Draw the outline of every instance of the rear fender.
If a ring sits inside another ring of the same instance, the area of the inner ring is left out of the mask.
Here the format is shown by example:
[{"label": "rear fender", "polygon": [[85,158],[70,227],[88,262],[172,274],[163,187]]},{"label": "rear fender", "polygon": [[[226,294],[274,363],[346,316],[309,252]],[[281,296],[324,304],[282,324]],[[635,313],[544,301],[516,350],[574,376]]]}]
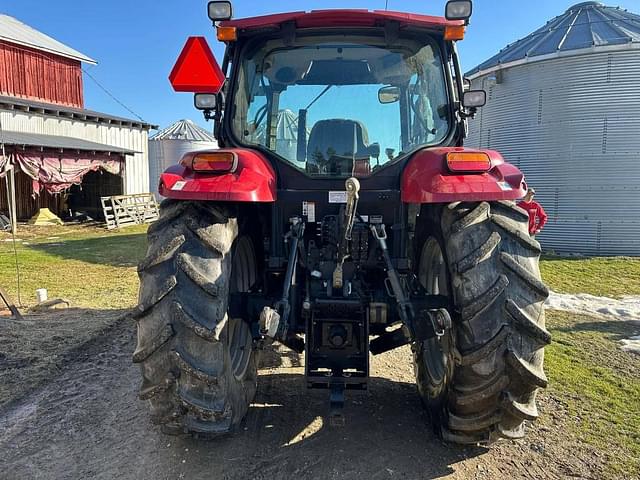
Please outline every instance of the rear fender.
[{"label": "rear fender", "polygon": [[205,200],[247,202],[275,202],[277,195],[277,185],[276,174],[272,166],[267,159],[258,152],[247,149],[232,149],[238,159],[237,167],[233,172],[225,173],[197,173],[179,163],[170,167],[160,176],[159,192],[162,196],[173,199],[190,200]]},{"label": "rear fender", "polygon": [[[514,200],[524,197],[527,188],[523,173],[513,165],[506,163],[500,153],[492,150],[477,150],[458,147],[441,147],[421,150],[412,156],[403,172],[401,182],[401,200],[406,203],[447,203],[459,201],[477,201]],[[488,154],[491,161],[491,167],[489,171],[480,173],[452,173],[448,169],[445,155],[449,152],[462,152],[476,152],[480,151]]]}]

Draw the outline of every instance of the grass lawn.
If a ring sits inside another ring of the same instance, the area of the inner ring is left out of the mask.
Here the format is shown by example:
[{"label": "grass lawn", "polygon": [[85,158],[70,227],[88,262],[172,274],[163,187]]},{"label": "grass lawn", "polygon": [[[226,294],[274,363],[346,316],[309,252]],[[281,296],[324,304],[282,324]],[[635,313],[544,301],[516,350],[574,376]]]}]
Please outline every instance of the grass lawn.
[{"label": "grass lawn", "polygon": [[625,295],[640,295],[640,258],[611,257],[583,258],[573,258],[546,256],[540,261],[540,269],[544,280],[553,291],[564,293],[588,293],[594,295],[618,298]]},{"label": "grass lawn", "polygon": [[[633,327],[626,322],[599,320],[556,311],[547,311],[547,325],[552,335],[552,344],[545,350],[545,369],[549,378],[549,386],[545,393],[564,406],[566,416],[563,421],[570,432],[582,441],[596,448],[605,458],[605,471],[608,478],[640,478],[640,355],[619,350],[619,340],[627,337],[635,330],[636,334],[640,333],[640,327]],[[543,414],[539,420],[546,424],[550,419]]]},{"label": "grass lawn", "polygon": [[[21,301],[25,307],[36,304],[35,292],[36,288],[47,288],[49,299],[64,298],[74,306],[117,309],[131,307],[136,303],[138,283],[136,265],[145,253],[146,245],[146,225],[129,227],[120,231],[108,231],[101,227],[76,226],[54,227],[36,227],[19,225],[17,250],[20,272]],[[0,232],[0,283],[17,302],[16,266],[11,235]]]}]

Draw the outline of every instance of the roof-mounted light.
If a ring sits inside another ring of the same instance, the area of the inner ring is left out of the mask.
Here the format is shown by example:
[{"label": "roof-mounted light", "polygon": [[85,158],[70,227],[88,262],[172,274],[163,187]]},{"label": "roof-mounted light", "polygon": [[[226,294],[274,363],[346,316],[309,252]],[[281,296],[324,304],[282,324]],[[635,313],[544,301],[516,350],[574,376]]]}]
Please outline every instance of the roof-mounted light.
[{"label": "roof-mounted light", "polygon": [[467,25],[472,14],[473,9],[471,0],[449,0],[446,5],[445,12],[445,16],[447,20],[464,20]]},{"label": "roof-mounted light", "polygon": [[208,4],[208,16],[213,22],[229,20],[232,18],[232,5],[230,1],[210,1]]}]

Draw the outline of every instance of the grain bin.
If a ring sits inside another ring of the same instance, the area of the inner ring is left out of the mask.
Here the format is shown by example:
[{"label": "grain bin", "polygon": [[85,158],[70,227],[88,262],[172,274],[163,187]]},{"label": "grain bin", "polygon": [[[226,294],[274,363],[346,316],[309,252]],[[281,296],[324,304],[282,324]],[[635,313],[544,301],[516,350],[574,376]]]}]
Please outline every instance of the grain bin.
[{"label": "grain bin", "polygon": [[183,119],[176,122],[158,133],[149,140],[149,159],[150,189],[158,198],[158,186],[161,173],[170,166],[179,162],[182,157],[186,152],[205,149],[218,148],[217,143],[213,134],[200,127],[190,120]]},{"label": "grain bin", "polygon": [[466,74],[474,88],[484,88],[488,95],[487,104],[470,124],[467,146],[497,149],[524,172],[528,183],[536,188],[538,199],[549,215],[549,223],[539,238],[545,249],[568,254],[640,256],[640,16],[619,8],[609,7],[597,2],[584,2],[575,5],[534,32],[510,45]]}]

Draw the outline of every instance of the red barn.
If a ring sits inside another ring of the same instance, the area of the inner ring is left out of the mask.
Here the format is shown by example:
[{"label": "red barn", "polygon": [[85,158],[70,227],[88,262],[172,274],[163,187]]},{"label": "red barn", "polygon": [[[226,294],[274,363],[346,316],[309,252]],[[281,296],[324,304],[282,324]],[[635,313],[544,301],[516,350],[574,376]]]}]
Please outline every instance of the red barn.
[{"label": "red barn", "polygon": [[96,61],[85,55],[30,27],[7,15],[0,15],[0,87],[0,95],[4,95],[35,100],[73,107],[84,108],[81,62],[95,65]]},{"label": "red barn", "polygon": [[[0,173],[8,163],[16,166],[17,218],[30,218],[40,207],[46,207],[63,217],[73,210],[100,217],[100,196],[148,192],[148,131],[156,127],[145,122],[84,109],[82,63],[96,65],[95,60],[10,16],[0,14],[0,140],[6,155],[0,151]],[[7,213],[8,203],[5,186],[0,184],[0,212]]]}]

